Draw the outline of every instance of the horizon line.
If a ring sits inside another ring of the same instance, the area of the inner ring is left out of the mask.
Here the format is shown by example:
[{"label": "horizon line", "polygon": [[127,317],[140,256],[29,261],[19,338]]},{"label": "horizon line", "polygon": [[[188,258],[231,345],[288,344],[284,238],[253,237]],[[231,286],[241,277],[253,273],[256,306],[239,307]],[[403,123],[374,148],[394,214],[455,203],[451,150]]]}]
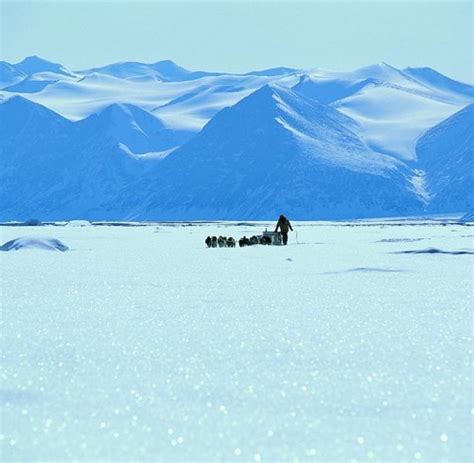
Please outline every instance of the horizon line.
[{"label": "horizon line", "polygon": [[340,73],[352,72],[374,66],[386,66],[400,72],[410,69],[427,69],[432,70],[454,81],[470,86],[474,86],[474,76],[471,82],[452,77],[440,71],[433,67],[424,65],[410,66],[399,68],[390,64],[386,61],[381,61],[368,64],[346,70],[337,70],[321,67],[294,67],[283,65],[277,65],[269,67],[259,68],[244,72],[235,72],[211,70],[205,70],[202,68],[196,70],[185,67],[171,59],[161,59],[156,61],[148,62],[133,60],[114,61],[105,64],[92,66],[81,69],[76,69],[65,65],[60,62],[51,60],[35,54],[31,54],[16,62],[10,61],[0,56],[0,61],[8,64],[12,66],[17,66],[26,60],[34,58],[38,60],[63,67],[67,70],[74,72],[83,72],[101,68],[113,65],[130,63],[141,64],[146,66],[150,66],[162,63],[169,63],[181,68],[192,73],[197,73],[201,72],[226,75],[248,75],[253,73],[279,69],[286,69],[290,72],[303,72],[309,74],[318,71],[322,71]]}]

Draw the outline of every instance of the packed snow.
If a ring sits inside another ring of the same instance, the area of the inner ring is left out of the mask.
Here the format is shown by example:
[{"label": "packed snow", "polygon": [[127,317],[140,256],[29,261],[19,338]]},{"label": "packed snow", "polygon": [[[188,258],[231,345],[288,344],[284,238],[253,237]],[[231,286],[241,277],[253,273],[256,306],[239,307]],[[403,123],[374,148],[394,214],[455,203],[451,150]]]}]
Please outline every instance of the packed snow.
[{"label": "packed snow", "polygon": [[[474,250],[472,227],[453,220],[376,221],[295,223],[288,247],[261,246],[207,249],[203,240],[209,235],[252,236],[275,223],[112,224],[99,226],[81,222],[20,228],[22,236],[54,237],[71,247],[67,253],[51,253],[30,249],[0,254],[2,290],[0,447],[3,461],[115,460],[206,461],[473,461],[472,295],[473,255],[458,252]],[[1,243],[18,237],[18,227],[1,226]],[[444,252],[423,253],[430,248]]]}]

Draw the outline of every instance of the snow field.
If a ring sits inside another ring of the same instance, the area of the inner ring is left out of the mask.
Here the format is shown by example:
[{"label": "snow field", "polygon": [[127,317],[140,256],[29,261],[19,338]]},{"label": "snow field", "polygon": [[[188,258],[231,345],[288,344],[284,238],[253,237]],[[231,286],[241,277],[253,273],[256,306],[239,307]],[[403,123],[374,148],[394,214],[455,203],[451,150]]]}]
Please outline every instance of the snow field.
[{"label": "snow field", "polygon": [[1,416],[0,443],[2,460],[98,460],[355,461],[470,461],[472,457],[472,291],[473,263],[471,255],[400,254],[396,252],[433,247],[449,251],[474,248],[473,234],[469,226],[416,223],[368,223],[295,223],[289,247],[256,247],[229,249],[207,249],[203,243],[207,235],[248,236],[261,232],[267,224],[248,225],[220,224],[132,227],[0,227],[2,244],[19,236],[56,237],[71,249],[63,254],[32,249],[0,253],[2,324]]}]

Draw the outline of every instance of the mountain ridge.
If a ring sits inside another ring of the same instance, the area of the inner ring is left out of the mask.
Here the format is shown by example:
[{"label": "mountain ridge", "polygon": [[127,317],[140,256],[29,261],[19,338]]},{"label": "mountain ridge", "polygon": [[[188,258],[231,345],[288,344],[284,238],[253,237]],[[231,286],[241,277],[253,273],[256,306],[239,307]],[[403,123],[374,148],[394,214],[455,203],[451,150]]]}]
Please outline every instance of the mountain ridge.
[{"label": "mountain ridge", "polygon": [[[385,63],[367,66],[348,73],[280,67],[238,75],[187,70],[168,60],[151,63],[125,62],[125,75],[114,75],[113,64],[108,75],[99,69],[71,72],[59,64],[33,57],[22,62],[25,73],[4,62],[1,82],[16,78],[17,83],[0,91],[0,161],[2,168],[0,173],[1,219],[63,219],[74,218],[115,220],[135,217],[145,219],[268,219],[281,212],[300,219],[372,217],[474,209],[473,198],[466,194],[466,172],[473,154],[468,148],[472,135],[472,107],[471,88],[430,70],[413,68],[399,70]],[[442,186],[443,171],[456,187]]]},{"label": "mountain ridge", "polygon": [[[415,209],[421,210],[421,204],[410,184],[411,170],[400,161],[371,151],[357,135],[357,123],[334,109],[305,99],[291,90],[272,85],[263,87],[242,100],[233,107],[224,109],[209,122],[199,134],[163,161],[154,177],[155,182],[166,187],[143,190],[137,208],[132,209],[131,216],[139,219],[147,217],[175,220],[184,215],[188,220],[254,218],[270,219],[280,210],[290,210],[294,219],[307,219],[311,217],[333,218],[341,214],[350,217],[354,214],[356,203],[359,211],[384,215],[391,209],[395,215],[404,210],[400,196]],[[317,113],[318,123],[308,131],[311,140],[301,139],[301,128],[311,124]],[[345,185],[349,183],[360,191],[357,198],[351,200]],[[261,140],[253,134],[263,131],[268,135]],[[377,202],[375,198],[385,198],[378,203],[385,206],[374,206]],[[138,187],[132,184],[132,191]]]}]

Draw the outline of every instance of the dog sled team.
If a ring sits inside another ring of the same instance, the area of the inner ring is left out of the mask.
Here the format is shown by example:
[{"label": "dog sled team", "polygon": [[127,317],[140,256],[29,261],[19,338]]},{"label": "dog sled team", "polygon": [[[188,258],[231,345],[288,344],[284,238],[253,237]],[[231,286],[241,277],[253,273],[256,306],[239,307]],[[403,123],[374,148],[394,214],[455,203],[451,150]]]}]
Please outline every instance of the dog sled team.
[{"label": "dog sled team", "polygon": [[219,236],[220,237],[212,236],[213,237],[208,236],[205,241],[207,247],[217,248],[218,246],[219,248],[226,247],[235,247],[236,243],[234,238],[233,237],[229,237]]},{"label": "dog sled team", "polygon": [[[242,247],[256,245],[287,245],[288,239],[288,232],[293,229],[289,220],[284,215],[280,215],[274,232],[269,232],[265,231],[262,235],[256,236],[255,235],[248,238],[245,236],[238,240],[239,247]],[[208,236],[205,241],[208,248],[236,247],[236,240],[232,237],[218,236],[220,237],[212,236]]]},{"label": "dog sled team", "polygon": [[[236,246],[236,240],[232,237],[218,236],[220,237],[212,236],[208,236],[205,241],[207,247],[212,248],[232,247],[232,248]],[[251,236],[249,239],[245,236],[238,240],[238,243],[240,247],[255,245],[259,244],[270,245],[272,244],[272,239],[268,236]]]}]

